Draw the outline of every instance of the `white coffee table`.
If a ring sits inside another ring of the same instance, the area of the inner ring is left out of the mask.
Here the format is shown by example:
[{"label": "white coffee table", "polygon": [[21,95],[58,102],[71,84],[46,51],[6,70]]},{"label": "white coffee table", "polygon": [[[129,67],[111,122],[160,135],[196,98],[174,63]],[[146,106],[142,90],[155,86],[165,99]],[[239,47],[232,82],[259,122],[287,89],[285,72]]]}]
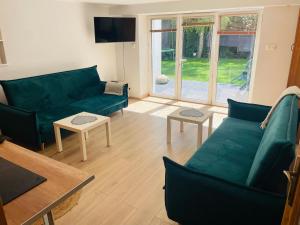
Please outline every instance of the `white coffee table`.
[{"label": "white coffee table", "polygon": [[204,114],[200,117],[197,117],[183,116],[180,114],[183,110],[190,109],[188,108],[181,108],[168,115],[167,118],[167,143],[170,144],[171,142],[171,120],[175,120],[180,121],[180,132],[183,132],[184,126],[184,122],[196,124],[198,125],[197,145],[199,147],[202,143],[202,131],[203,123],[209,119],[208,135],[210,135],[212,131],[213,112],[212,112],[205,110],[199,110]]},{"label": "white coffee table", "polygon": [[[88,131],[105,124],[106,128],[107,147],[108,146],[110,146],[111,142],[111,137],[110,118],[108,117],[103,116],[95,114],[85,112],[81,112],[81,113],[76,114],[66,118],[56,121],[53,123],[54,127],[56,142],[57,148],[58,148],[58,152],[62,152],[63,150],[62,145],[61,134],[60,129],[62,128],[73,132],[78,133],[81,152],[82,152],[82,160],[85,161],[87,160],[86,143],[86,141],[88,137]],[[95,121],[80,125],[76,125],[71,123],[71,122],[76,116],[80,116],[82,115],[93,116],[97,118]]]}]

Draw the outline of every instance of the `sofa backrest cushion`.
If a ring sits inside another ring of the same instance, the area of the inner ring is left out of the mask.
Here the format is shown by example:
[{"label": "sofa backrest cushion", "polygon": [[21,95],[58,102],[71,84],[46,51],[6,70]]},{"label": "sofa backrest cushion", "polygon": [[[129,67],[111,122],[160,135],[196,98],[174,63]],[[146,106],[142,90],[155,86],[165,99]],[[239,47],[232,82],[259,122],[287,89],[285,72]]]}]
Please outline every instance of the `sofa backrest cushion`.
[{"label": "sofa backrest cushion", "polygon": [[283,98],[273,113],[265,130],[259,147],[253,161],[247,181],[247,185],[270,191],[283,193],[286,186],[286,180],[283,173],[283,170],[287,170],[295,157],[295,146],[298,118],[298,98],[294,95],[290,95]]},{"label": "sofa backrest cushion", "polygon": [[0,81],[6,96],[9,105],[32,111],[40,111],[68,104],[87,96],[95,95],[100,87],[99,83],[100,79],[97,70],[97,65],[92,67],[86,68],[37,76],[13,80]]},{"label": "sofa backrest cushion", "polygon": [[249,103],[239,102],[235,101],[231,99],[227,99],[228,105],[228,117],[230,117],[238,119],[251,121],[256,122],[262,122],[265,118],[271,108],[270,106],[267,106]]}]

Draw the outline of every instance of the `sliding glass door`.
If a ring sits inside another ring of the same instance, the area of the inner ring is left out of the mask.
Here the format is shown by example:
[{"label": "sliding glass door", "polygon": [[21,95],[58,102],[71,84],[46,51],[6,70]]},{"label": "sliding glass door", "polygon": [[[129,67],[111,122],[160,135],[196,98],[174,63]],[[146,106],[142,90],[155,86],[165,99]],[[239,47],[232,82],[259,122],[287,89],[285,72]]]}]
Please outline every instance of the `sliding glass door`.
[{"label": "sliding glass door", "polygon": [[234,99],[238,101],[246,102],[248,101],[251,76],[251,72],[253,61],[254,49],[256,34],[257,20],[258,18],[257,14],[243,14],[239,15],[223,15],[219,17],[220,23],[218,32],[219,38],[219,50],[217,71],[215,103],[218,104],[226,104],[228,98]]},{"label": "sliding glass door", "polygon": [[169,18],[165,19],[153,19],[151,22],[152,63],[152,93],[155,95],[169,97],[175,97],[175,93],[177,84],[176,73],[176,28],[177,22],[176,18]]},{"label": "sliding glass door", "polygon": [[183,32],[182,35],[182,47],[181,70],[181,99],[185,99],[194,101],[198,101],[206,103],[209,101],[209,85],[211,68],[210,64],[212,35],[214,20],[213,15],[208,17],[187,17],[183,18],[182,25]]},{"label": "sliding glass door", "polygon": [[168,18],[155,18],[151,19],[151,48],[152,70],[152,95],[157,96],[189,101],[205,103],[217,105],[226,105],[227,98],[231,98],[239,101],[247,102],[249,97],[249,93],[256,35],[258,16],[256,13],[242,13],[238,14],[221,14],[181,16],[175,16]]}]

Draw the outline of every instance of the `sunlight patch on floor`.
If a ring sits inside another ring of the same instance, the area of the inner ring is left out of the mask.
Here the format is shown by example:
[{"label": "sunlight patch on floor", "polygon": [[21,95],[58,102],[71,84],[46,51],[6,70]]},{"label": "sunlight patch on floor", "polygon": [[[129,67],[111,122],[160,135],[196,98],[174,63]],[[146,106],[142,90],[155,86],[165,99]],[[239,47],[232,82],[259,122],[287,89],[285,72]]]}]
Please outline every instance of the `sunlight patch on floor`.
[{"label": "sunlight patch on floor", "polygon": [[214,113],[213,118],[213,129],[216,129],[218,126],[219,128],[219,126],[227,116],[228,115],[218,113]]},{"label": "sunlight patch on floor", "polygon": [[168,115],[179,109],[181,107],[175,106],[167,106],[154,112],[149,115],[155,116],[159,116],[158,117],[164,118],[166,119]]},{"label": "sunlight patch on floor", "polygon": [[200,103],[196,103],[184,102],[178,101],[173,104],[171,105],[174,105],[182,107],[186,107],[199,109],[203,108],[208,107],[207,105],[199,104]]},{"label": "sunlight patch on floor", "polygon": [[[203,105],[204,104],[185,102],[172,100],[155,97],[147,97],[141,100],[137,100],[131,99],[128,107],[123,110],[138,113],[146,113],[152,116],[158,117],[166,119],[168,115],[182,107],[187,107],[191,108],[207,110],[213,112],[214,112],[213,121],[213,129],[217,128],[227,116],[228,108],[215,106]],[[208,120],[202,125],[208,128]]]},{"label": "sunlight patch on floor", "polygon": [[228,114],[228,108],[224,107],[212,106],[209,108],[209,111],[219,113]]},{"label": "sunlight patch on floor", "polygon": [[161,104],[151,102],[147,102],[142,100],[134,103],[129,104],[127,108],[126,108],[123,110],[139,113],[146,113],[153,110],[157,109],[163,105]]},{"label": "sunlight patch on floor", "polygon": [[147,101],[156,103],[167,104],[171,104],[175,101],[174,100],[161,98],[155,97],[147,97],[142,99],[143,101]]}]

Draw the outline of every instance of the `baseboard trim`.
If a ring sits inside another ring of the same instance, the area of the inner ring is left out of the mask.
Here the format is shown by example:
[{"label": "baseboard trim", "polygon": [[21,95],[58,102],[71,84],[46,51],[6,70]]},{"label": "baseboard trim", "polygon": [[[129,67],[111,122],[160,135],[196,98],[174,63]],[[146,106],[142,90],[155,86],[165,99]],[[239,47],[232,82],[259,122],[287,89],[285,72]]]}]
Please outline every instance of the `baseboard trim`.
[{"label": "baseboard trim", "polygon": [[146,94],[139,97],[135,97],[131,96],[128,98],[130,99],[143,100],[141,99],[151,96],[148,94]]}]

